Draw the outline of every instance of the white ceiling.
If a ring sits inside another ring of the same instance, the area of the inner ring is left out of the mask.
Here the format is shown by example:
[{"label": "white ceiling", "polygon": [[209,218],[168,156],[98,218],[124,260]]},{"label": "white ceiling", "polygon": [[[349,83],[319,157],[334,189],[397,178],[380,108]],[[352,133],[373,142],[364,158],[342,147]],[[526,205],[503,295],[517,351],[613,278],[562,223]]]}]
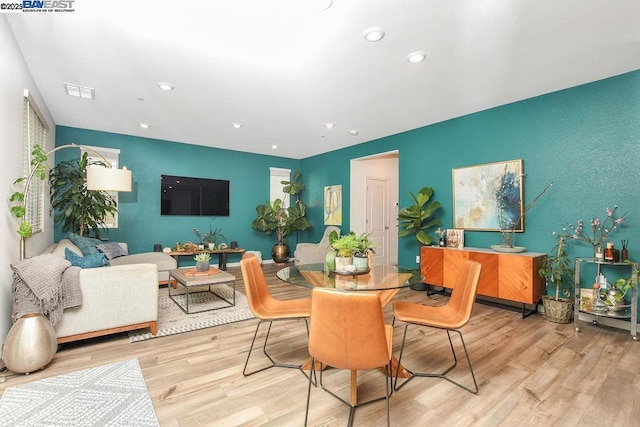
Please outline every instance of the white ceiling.
[{"label": "white ceiling", "polygon": [[[634,70],[640,69],[640,0],[326,0],[200,0],[181,1],[75,0],[73,13],[22,13],[6,15],[27,63],[56,124],[292,158],[303,158],[405,131],[485,109]],[[64,93],[63,82],[95,87],[96,99],[92,101],[70,97]],[[387,33],[377,44],[366,41],[362,35],[365,28],[381,26]],[[405,55],[416,50],[426,51],[427,59],[423,63],[409,64]],[[161,80],[172,83],[176,89],[167,93],[156,86]],[[139,122],[150,123],[150,129],[140,129]],[[325,122],[335,122],[335,129],[326,129]],[[243,128],[233,129],[232,122],[242,122]]]}]

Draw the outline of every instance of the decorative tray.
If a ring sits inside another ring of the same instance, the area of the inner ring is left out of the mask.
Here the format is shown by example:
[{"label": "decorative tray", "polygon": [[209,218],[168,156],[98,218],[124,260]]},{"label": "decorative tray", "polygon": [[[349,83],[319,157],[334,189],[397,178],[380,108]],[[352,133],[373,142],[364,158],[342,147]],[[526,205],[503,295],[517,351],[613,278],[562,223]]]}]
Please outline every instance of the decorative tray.
[{"label": "decorative tray", "polygon": [[368,274],[370,271],[369,267],[367,270],[355,271],[335,270],[329,270],[331,274],[332,273],[343,276],[352,276]]},{"label": "decorative tray", "polygon": [[216,268],[209,268],[208,270],[204,271],[199,271],[195,268],[191,268],[189,269],[185,269],[181,271],[185,276],[205,276],[217,274],[221,272],[221,270]]}]

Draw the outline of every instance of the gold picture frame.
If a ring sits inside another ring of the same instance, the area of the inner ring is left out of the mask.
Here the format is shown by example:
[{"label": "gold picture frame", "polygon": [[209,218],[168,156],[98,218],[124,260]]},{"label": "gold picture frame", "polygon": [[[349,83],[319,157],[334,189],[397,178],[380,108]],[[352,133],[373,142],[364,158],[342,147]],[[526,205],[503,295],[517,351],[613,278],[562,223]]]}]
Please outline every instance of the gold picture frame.
[{"label": "gold picture frame", "polygon": [[516,232],[524,232],[523,213],[523,159],[512,160],[476,165],[452,169],[453,209],[453,224],[456,229],[483,231],[498,231],[515,227]]}]

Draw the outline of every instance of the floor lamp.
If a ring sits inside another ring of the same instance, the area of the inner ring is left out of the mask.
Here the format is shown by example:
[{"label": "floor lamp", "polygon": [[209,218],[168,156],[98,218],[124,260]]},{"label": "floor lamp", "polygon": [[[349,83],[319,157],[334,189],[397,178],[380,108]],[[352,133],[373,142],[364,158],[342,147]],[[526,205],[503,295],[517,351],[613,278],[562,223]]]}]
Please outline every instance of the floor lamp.
[{"label": "floor lamp", "polygon": [[[12,211],[18,218],[24,218],[18,231],[21,237],[20,242],[20,260],[24,259],[26,255],[26,239],[32,235],[31,225],[24,220],[28,204],[29,190],[34,177],[38,177],[43,180],[46,175],[46,163],[50,154],[63,149],[70,148],[78,148],[92,153],[101,158],[102,161],[109,165],[109,161],[97,151],[90,147],[72,143],[57,147],[45,153],[39,145],[34,150],[34,160],[32,160],[32,167],[26,179],[23,193],[15,193],[11,200],[19,200],[22,202],[17,206],[12,207]],[[110,167],[93,167],[86,170],[87,174],[86,181],[88,190],[101,191],[131,192],[131,171],[125,168],[121,169]],[[20,182],[24,179],[19,179],[16,183]]]}]

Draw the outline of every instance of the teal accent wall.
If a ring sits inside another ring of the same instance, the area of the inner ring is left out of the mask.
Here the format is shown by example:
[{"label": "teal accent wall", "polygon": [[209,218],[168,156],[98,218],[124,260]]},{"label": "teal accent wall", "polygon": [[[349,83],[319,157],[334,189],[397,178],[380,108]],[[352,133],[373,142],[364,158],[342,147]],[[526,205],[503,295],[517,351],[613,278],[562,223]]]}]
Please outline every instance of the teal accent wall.
[{"label": "teal accent wall", "polygon": [[[412,203],[406,191],[416,192],[423,186],[433,186],[436,199],[444,205],[439,214],[445,229],[453,226],[452,168],[515,159],[524,159],[525,183],[525,203],[529,202],[552,180],[554,185],[525,216],[525,232],[517,234],[515,243],[532,251],[549,252],[556,243],[552,231],[561,231],[561,224],[605,216],[605,207],[619,206],[619,213],[628,212],[630,219],[611,235],[619,249],[621,239],[629,239],[630,257],[640,260],[640,202],[638,195],[640,180],[640,70],[630,73],[510,104],[302,160],[301,169],[305,175],[310,206],[309,217],[314,224],[322,224],[321,196],[323,186],[342,184],[344,193],[343,204],[344,230],[349,228],[349,163],[351,159],[394,150],[399,150],[399,203],[402,208]],[[499,232],[466,231],[464,245],[472,247],[488,247],[501,241]],[[415,267],[416,246],[412,236],[399,241],[399,265]],[[591,246],[575,241],[568,251],[573,256],[591,256]],[[317,226],[314,237],[319,237]]]},{"label": "teal accent wall", "polygon": [[[265,202],[269,197],[269,167],[277,167],[299,170],[299,160],[240,152],[138,137],[68,127],[58,126],[56,130],[56,146],[71,143],[120,149],[120,165],[132,169],[133,181],[133,192],[119,194],[119,228],[110,230],[107,236],[110,240],[127,242],[131,253],[150,252],[156,242],[166,246],[173,246],[176,242],[197,241],[193,228],[197,227],[203,232],[211,228],[221,228],[228,244],[233,239],[243,248],[262,251],[264,258],[269,258],[275,237],[253,230],[250,225],[255,216],[255,206]],[[230,180],[230,217],[160,216],[160,178],[162,174]],[[56,162],[79,156],[79,150],[71,149],[56,152]],[[64,237],[57,226],[55,232],[56,241]],[[228,262],[239,261],[239,256],[232,255]],[[295,235],[289,241],[295,247]]]},{"label": "teal accent wall", "polygon": [[[221,227],[228,240],[237,240],[242,247],[260,250],[267,259],[275,239],[250,229],[256,206],[268,197],[269,166],[301,170],[306,189],[303,194],[313,229],[298,236],[300,241],[319,241],[323,232],[322,194],[324,186],[341,184],[343,188],[343,231],[349,230],[350,160],[398,149],[400,170],[399,187],[401,208],[411,203],[407,193],[428,185],[435,189],[435,198],[444,205],[439,215],[445,228],[451,227],[453,222],[452,169],[471,165],[523,158],[525,175],[525,200],[526,204],[552,180],[555,184],[525,216],[525,233],[517,233],[516,243],[532,251],[547,252],[556,244],[552,232],[561,230],[561,224],[605,216],[605,208],[618,205],[620,213],[628,212],[630,219],[611,236],[619,248],[621,239],[629,239],[630,258],[640,259],[640,201],[637,195],[640,185],[640,70],[626,74],[510,104],[301,160],[252,154],[59,126],[57,130],[57,145],[73,142],[121,149],[121,163],[133,171],[135,185],[134,192],[121,195],[120,228],[110,231],[110,239],[128,241],[133,252],[149,251],[154,243],[168,245],[196,238],[191,228]],[[228,179],[231,183],[231,216],[226,218],[162,217],[159,213],[160,174],[169,174]],[[466,246],[485,247],[500,242],[499,232],[468,232],[464,233]],[[399,265],[415,267],[416,245],[412,237],[399,240]],[[569,249],[570,256],[591,256],[591,246],[576,242]],[[72,150],[62,150],[57,157],[59,161]],[[585,272],[585,283],[592,279]],[[296,236],[288,242],[295,246]]]}]

